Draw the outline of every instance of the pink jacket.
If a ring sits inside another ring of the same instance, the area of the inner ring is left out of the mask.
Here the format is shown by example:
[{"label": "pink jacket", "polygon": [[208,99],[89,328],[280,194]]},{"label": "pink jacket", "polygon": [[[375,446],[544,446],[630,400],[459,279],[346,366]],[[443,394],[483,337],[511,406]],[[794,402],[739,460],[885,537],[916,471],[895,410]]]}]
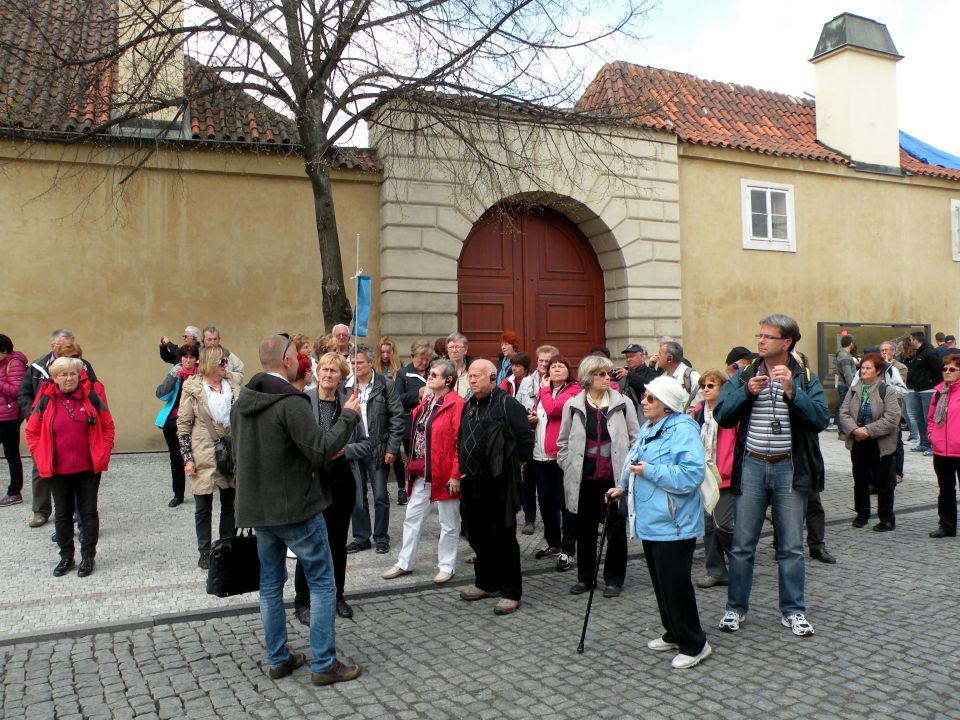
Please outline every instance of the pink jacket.
[{"label": "pink jacket", "polygon": [[572,382],[563,388],[561,392],[554,398],[552,391],[552,386],[548,384],[541,387],[538,402],[543,408],[547,418],[544,441],[544,451],[547,456],[556,457],[559,451],[557,441],[563,416],[563,410],[567,401],[580,393],[581,389],[578,383]]},{"label": "pink jacket", "polygon": [[[733,461],[738,425],[732,428],[719,427],[718,431],[716,451],[717,459],[717,467],[721,476],[720,490],[731,486]],[[690,414],[702,427],[704,415],[703,403],[701,403]]]},{"label": "pink jacket", "polygon": [[933,454],[937,456],[960,457],[960,390],[955,382],[946,390],[947,418],[942,426],[936,426],[934,419],[937,405],[944,391],[945,386],[942,382],[936,386],[930,405],[927,421],[927,433],[931,446]]},{"label": "pink jacket", "polygon": [[17,400],[18,392],[25,374],[28,358],[21,352],[15,350],[0,359],[0,421],[18,420],[20,416]]}]

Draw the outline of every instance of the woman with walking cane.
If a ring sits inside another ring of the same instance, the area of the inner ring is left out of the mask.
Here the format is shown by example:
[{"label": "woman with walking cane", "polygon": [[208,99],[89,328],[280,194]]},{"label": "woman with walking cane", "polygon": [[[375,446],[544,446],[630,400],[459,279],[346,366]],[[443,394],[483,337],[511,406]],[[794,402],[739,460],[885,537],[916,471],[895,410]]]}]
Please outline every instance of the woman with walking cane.
[{"label": "woman with walking cane", "polygon": [[705,456],[697,423],[683,412],[688,394],[677,380],[668,376],[660,376],[647,384],[641,405],[645,421],[631,450],[616,487],[607,492],[608,499],[616,500],[627,492],[630,532],[642,540],[644,555],[655,592],[664,633],[648,642],[648,648],[655,651],[679,651],[672,661],[672,667],[678,669],[691,668],[710,655],[711,649],[700,623],[691,573],[695,541],[703,533],[704,511],[699,486],[704,479]]}]

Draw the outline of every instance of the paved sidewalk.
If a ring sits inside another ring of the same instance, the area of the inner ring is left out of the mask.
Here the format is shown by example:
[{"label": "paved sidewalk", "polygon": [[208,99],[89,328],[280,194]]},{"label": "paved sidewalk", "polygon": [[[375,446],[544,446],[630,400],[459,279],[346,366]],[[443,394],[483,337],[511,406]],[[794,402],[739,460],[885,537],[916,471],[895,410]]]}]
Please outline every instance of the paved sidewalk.
[{"label": "paved sidewalk", "polygon": [[[338,621],[338,647],[366,668],[359,681],[329,688],[313,688],[306,669],[275,683],[261,673],[262,631],[255,611],[183,623],[162,615],[223,608],[242,612],[255,595],[228,602],[204,595],[193,539],[192,504],[168,510],[169,486],[162,455],[119,456],[101,491],[104,530],[96,572],[89,578],[51,578],[56,556],[50,528],[28,529],[29,505],[0,511],[0,541],[5,542],[4,595],[0,604],[2,717],[285,718],[289,717],[480,718],[520,717],[767,718],[960,718],[955,682],[960,670],[956,616],[956,539],[932,541],[926,533],[936,525],[936,485],[928,459],[909,453],[906,481],[898,492],[897,531],[881,534],[850,527],[852,496],[848,457],[834,434],[822,434],[828,466],[828,547],[840,559],[838,565],[807,564],[807,605],[818,634],[801,640],[780,625],[776,605],[776,572],[768,537],[761,540],[751,612],[740,634],[728,635],[715,630],[726,597],[722,587],[698,592],[698,607],[715,654],[697,671],[670,670],[669,655],[647,652],[644,642],[659,633],[657,610],[643,562],[632,555],[624,595],[617,600],[596,599],[584,656],[575,654],[586,599],[567,594],[574,575],[556,573],[532,558],[540,536],[524,537],[524,603],[514,617],[494,618],[491,601],[469,604],[457,600],[457,587],[435,588],[431,582],[435,520],[425,535],[419,572],[399,582],[411,591],[397,594],[378,575],[396,556],[352,555],[347,577],[356,612],[355,621]],[[79,624],[144,622],[145,627],[78,635]],[[291,621],[291,643],[298,648],[309,647],[303,627]],[[392,530],[398,546],[401,508],[394,508]],[[42,633],[58,629],[66,633],[59,639],[42,639]],[[465,565],[458,580],[465,585],[473,575]],[[16,643],[11,635],[34,634]],[[697,550],[695,574],[703,564]]]}]

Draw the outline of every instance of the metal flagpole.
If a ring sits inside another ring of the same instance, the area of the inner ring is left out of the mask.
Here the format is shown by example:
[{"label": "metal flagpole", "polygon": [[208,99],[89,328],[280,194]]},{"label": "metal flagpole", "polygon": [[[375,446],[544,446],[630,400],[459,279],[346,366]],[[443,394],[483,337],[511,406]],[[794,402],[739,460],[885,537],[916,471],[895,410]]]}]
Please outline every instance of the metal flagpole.
[{"label": "metal flagpole", "polygon": [[356,361],[358,334],[358,312],[360,281],[360,276],[362,269],[359,264],[360,237],[360,233],[356,233],[356,248],[355,263],[356,273],[353,279],[355,280],[355,299],[353,311],[353,326],[352,330],[353,344],[353,364],[352,366],[354,379],[353,394],[355,398],[358,394],[358,382],[356,374]]}]

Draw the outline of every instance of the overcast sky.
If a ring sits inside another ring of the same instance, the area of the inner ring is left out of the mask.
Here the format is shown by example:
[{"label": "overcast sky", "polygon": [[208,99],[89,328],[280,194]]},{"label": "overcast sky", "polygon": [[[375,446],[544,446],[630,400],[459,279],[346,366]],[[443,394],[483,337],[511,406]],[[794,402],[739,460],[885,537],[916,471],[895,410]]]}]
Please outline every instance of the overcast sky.
[{"label": "overcast sky", "polygon": [[691,73],[704,79],[724,81],[800,96],[815,95],[814,66],[809,62],[824,24],[840,13],[851,12],[886,24],[900,55],[904,56],[898,65],[899,129],[950,153],[960,156],[960,123],[960,94],[957,90],[957,76],[960,65],[957,36],[960,25],[960,0],[711,0],[660,0],[659,7],[651,11],[640,32],[646,39],[637,47],[623,47],[620,59],[665,69]]}]

